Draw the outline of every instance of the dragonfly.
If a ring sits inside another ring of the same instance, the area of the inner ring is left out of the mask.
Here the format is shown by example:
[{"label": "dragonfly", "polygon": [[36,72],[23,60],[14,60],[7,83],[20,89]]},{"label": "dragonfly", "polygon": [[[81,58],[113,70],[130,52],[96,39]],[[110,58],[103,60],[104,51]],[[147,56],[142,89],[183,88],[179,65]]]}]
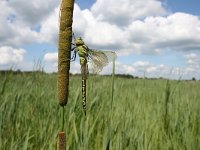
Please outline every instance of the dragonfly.
[{"label": "dragonfly", "polygon": [[91,49],[87,46],[81,37],[75,38],[75,35],[74,37],[74,42],[76,42],[71,44],[75,46],[71,49],[74,53],[71,59],[73,61],[75,61],[77,53],[79,56],[81,69],[82,81],[82,105],[85,116],[86,114],[86,81],[88,78],[89,72],[88,67],[88,63],[90,63],[92,67],[91,69],[94,75],[102,71],[102,69],[106,66],[114,59],[116,59],[116,53],[112,51],[103,51],[99,50]]}]

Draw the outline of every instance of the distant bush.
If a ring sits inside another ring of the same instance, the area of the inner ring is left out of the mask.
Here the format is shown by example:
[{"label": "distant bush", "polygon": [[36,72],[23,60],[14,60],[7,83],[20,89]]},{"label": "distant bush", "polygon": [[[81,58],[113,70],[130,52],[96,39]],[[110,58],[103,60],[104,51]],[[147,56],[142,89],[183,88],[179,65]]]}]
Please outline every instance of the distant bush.
[{"label": "distant bush", "polygon": [[192,81],[196,81],[196,78],[194,77],[193,76]]},{"label": "distant bush", "polygon": [[116,74],[116,77],[129,78],[127,79],[139,78],[137,77],[132,76],[134,75],[127,74]]}]

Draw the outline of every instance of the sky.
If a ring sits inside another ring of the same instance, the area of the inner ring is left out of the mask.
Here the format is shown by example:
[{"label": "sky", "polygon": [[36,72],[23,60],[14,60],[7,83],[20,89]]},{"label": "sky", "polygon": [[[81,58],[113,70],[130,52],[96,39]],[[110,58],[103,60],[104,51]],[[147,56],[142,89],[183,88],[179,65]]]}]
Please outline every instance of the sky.
[{"label": "sky", "polygon": [[[159,77],[178,79],[190,79],[193,77],[200,80],[200,1],[194,0],[103,0],[76,0],[74,8],[73,31],[77,37],[82,37],[86,44],[92,49],[107,50],[115,51],[117,55],[116,66],[116,73],[123,74],[130,74],[134,76]],[[60,7],[60,0],[36,0],[32,1],[22,0],[0,0],[0,70],[15,69],[19,69],[25,71],[35,70],[43,68],[47,72],[57,72],[58,52],[59,11]],[[80,65],[77,57],[77,61],[71,63],[70,73],[80,73]],[[104,68],[101,74],[111,74],[112,66],[111,64]]]}]

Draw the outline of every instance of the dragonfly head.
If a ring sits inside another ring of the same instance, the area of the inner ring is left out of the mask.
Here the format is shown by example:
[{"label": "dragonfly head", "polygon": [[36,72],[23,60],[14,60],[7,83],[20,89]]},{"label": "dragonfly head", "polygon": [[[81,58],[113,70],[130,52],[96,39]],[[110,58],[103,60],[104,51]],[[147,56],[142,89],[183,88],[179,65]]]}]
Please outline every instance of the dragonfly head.
[{"label": "dragonfly head", "polygon": [[84,43],[84,42],[81,37],[78,37],[78,39],[77,37],[75,41],[76,45],[83,45]]}]

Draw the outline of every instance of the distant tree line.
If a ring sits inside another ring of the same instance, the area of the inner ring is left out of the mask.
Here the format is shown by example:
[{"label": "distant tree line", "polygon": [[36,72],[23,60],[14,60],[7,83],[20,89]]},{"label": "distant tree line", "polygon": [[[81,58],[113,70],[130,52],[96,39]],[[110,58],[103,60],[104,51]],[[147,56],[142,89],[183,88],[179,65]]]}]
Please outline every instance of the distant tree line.
[{"label": "distant tree line", "polygon": [[32,71],[22,71],[18,69],[19,70],[0,70],[0,74],[2,75],[7,74],[31,74],[36,73],[45,74],[45,72],[43,71],[38,70]]},{"label": "distant tree line", "polygon": [[[11,74],[34,74],[32,73],[41,74],[52,74],[57,75],[57,72],[47,73],[42,70],[26,71],[22,71],[18,69],[19,70],[0,70],[0,75]],[[156,78],[151,78],[134,76],[129,74],[115,74],[115,77],[121,78],[132,79],[142,79],[157,80],[157,79],[164,80],[168,80],[162,77]],[[80,73],[76,73],[74,74],[70,73],[70,76],[81,76],[81,74]],[[196,81],[198,80],[194,77],[192,77],[191,80],[184,80],[187,81]],[[90,76],[99,76],[99,74],[94,74],[90,73]],[[100,75],[102,76],[109,77],[113,75],[109,74],[111,75],[106,74],[108,75]]]}]

